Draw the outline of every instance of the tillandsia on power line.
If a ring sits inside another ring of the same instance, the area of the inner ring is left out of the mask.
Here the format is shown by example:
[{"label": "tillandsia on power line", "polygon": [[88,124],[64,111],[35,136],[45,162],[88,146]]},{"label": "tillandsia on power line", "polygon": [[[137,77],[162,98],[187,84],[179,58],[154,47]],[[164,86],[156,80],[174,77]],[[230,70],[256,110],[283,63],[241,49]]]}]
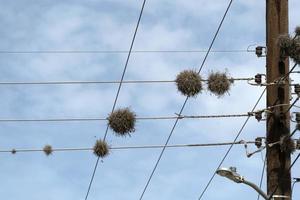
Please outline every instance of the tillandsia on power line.
[{"label": "tillandsia on power line", "polygon": [[300,130],[296,127],[293,132],[289,133],[291,134],[286,134],[280,137],[279,141],[271,143],[268,143],[268,147],[273,147],[275,145],[280,145],[280,148],[281,152],[286,152],[284,153],[290,154],[294,152],[295,152],[296,148],[298,151],[300,147],[299,145],[300,139],[294,139],[292,138],[294,134],[298,131]]},{"label": "tillandsia on power line", "polygon": [[52,154],[53,150],[51,145],[45,145],[43,149],[44,153],[48,156]]},{"label": "tillandsia on power line", "polygon": [[208,90],[212,93],[219,97],[221,97],[225,95],[225,93],[229,93],[230,88],[234,81],[233,79],[230,79],[226,72],[213,72],[213,71],[209,74],[208,79]]},{"label": "tillandsia on power line", "polygon": [[107,143],[103,140],[99,139],[101,140],[97,140],[93,148],[93,151],[96,156],[103,158],[109,155],[109,147]]},{"label": "tillandsia on power line", "polygon": [[281,152],[284,152],[288,154],[294,153],[297,147],[297,142],[288,135],[285,135],[281,137],[279,143]]},{"label": "tillandsia on power line", "polygon": [[111,113],[108,118],[108,124],[109,126],[114,132],[117,136],[126,136],[135,131],[136,118],[136,114],[128,108],[124,108],[122,109],[118,109]]},{"label": "tillandsia on power line", "polygon": [[191,97],[195,97],[197,94],[201,93],[202,89],[203,89],[202,84],[202,79],[201,77],[196,71],[192,70],[184,70],[178,74],[175,81],[177,86],[178,91],[179,91],[185,96]]},{"label": "tillandsia on power line", "polygon": [[278,39],[278,44],[280,48],[280,54],[282,59],[285,59],[286,57],[290,57],[295,63],[300,64],[300,40],[299,27],[296,27],[295,31],[295,35],[296,36],[292,37],[289,35],[281,35]]},{"label": "tillandsia on power line", "polygon": [[235,79],[234,78],[230,78],[227,74],[227,72],[218,72],[220,71],[214,72],[212,71],[209,75],[207,80],[203,80],[199,74],[195,71],[191,70],[184,70],[178,74],[175,81],[177,86],[178,91],[185,96],[191,97],[195,97],[198,94],[203,90],[203,87],[202,82],[205,81],[207,82],[207,88],[210,92],[218,97],[221,97],[228,93]]},{"label": "tillandsia on power line", "polygon": [[279,145],[280,147],[280,151],[289,154],[294,153],[295,151],[300,149],[299,142],[300,144],[300,139],[294,139],[289,135],[285,135],[281,137],[279,141],[268,144],[269,148],[271,148],[275,146],[275,145]]}]

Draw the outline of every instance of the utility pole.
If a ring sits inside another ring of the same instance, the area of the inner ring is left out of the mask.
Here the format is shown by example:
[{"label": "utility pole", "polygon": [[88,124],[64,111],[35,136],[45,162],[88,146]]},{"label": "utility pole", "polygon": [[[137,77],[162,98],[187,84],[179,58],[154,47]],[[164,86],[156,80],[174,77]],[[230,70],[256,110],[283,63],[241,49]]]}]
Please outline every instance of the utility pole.
[{"label": "utility pole", "polygon": [[[270,83],[279,79],[289,72],[289,64],[288,57],[282,60],[280,57],[280,49],[277,44],[278,37],[283,34],[288,34],[288,0],[266,0],[266,21],[267,43],[267,82]],[[291,158],[290,153],[282,152],[279,145],[275,145],[272,147],[267,147],[267,191],[269,195],[276,190],[275,195],[291,196],[291,175],[288,169],[291,163]],[[290,134],[290,113],[286,111],[289,106],[279,106],[271,109],[273,113],[268,115],[267,120],[267,143],[278,142],[282,136]],[[289,104],[290,101],[289,96],[289,84],[279,84],[277,85],[271,85],[267,86],[267,107],[268,107],[280,104]],[[286,198],[275,198],[282,200],[286,200]],[[287,83],[289,79],[287,76]]]}]

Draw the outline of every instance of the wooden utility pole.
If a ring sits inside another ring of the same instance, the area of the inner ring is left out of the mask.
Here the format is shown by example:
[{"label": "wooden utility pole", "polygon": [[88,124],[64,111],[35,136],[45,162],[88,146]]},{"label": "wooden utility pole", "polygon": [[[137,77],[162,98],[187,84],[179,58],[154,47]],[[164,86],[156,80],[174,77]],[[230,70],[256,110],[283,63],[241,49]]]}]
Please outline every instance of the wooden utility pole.
[{"label": "wooden utility pole", "polygon": [[[288,58],[282,60],[280,57],[280,49],[277,43],[278,37],[283,34],[288,34],[288,0],[266,0],[267,48],[267,82],[270,83],[279,79],[289,72],[289,63]],[[279,145],[275,145],[272,147],[267,147],[267,190],[268,194],[272,194],[275,189],[276,191],[275,195],[280,195],[291,196],[291,175],[288,169],[290,165],[291,161],[290,153],[282,152]],[[267,142],[270,143],[276,142],[280,140],[282,136],[290,134],[290,116],[289,112],[286,112],[288,106],[279,106],[271,109],[273,113],[268,115],[267,120]],[[280,104],[289,104],[290,101],[289,96],[289,84],[280,85],[273,85],[267,86],[267,107],[268,107]],[[287,200],[284,198],[274,198],[276,199]]]}]

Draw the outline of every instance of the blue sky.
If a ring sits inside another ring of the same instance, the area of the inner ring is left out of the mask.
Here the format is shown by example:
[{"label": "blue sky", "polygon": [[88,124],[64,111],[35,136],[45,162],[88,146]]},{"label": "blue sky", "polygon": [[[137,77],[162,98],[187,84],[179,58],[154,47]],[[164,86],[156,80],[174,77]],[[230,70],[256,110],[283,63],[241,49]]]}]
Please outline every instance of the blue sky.
[{"label": "blue sky", "polygon": [[[7,1],[1,0],[0,21],[0,50],[24,51],[29,50],[128,50],[141,6],[142,0],[85,0],[63,0],[59,1],[47,0],[21,0]],[[65,200],[84,199],[96,159],[92,152],[56,152],[47,158],[43,153],[34,153],[0,154],[0,190],[1,198],[15,200],[27,199],[34,200]],[[206,1],[202,0],[148,0],[144,12],[133,49],[138,50],[199,50],[207,49],[229,0]],[[1,85],[0,118],[107,117],[111,110],[118,85],[17,86],[7,86]],[[120,80],[127,54],[0,54],[0,81],[111,80]],[[167,149],[143,199],[148,200],[152,199],[197,200],[228,147]],[[100,163],[90,193],[89,199],[117,200],[133,200],[139,198],[160,152],[159,148],[142,150],[115,150]],[[106,126],[106,122],[34,122],[32,123],[0,123],[0,149],[25,148],[41,148],[46,144],[51,144],[54,148],[67,147],[90,147],[94,145],[96,138],[103,138]],[[246,49],[251,44],[265,45],[265,1],[245,1],[235,0],[213,48],[218,50]],[[128,84],[123,85],[116,108],[129,107],[139,116],[173,116],[181,107],[185,98],[178,93],[175,84],[156,84],[146,85]],[[184,69],[198,69],[204,57],[204,53],[178,53],[174,54],[150,53],[132,53],[124,80],[174,80],[177,74]],[[251,110],[263,88],[251,86],[244,82],[236,82],[228,95],[218,98],[206,91],[194,98],[189,100],[183,114],[190,115],[199,115],[245,113]],[[173,144],[225,142],[232,141],[245,120],[241,119],[191,120],[180,120],[169,143]],[[265,58],[258,59],[253,53],[211,53],[200,75],[206,77],[211,70],[227,70],[232,77],[252,77],[257,73],[265,73]],[[172,119],[162,121],[138,121],[136,131],[131,137],[119,138],[109,131],[107,141],[112,146],[164,144],[174,122]],[[231,182],[217,175],[203,198],[207,200],[224,199],[256,199],[257,194],[248,187]],[[226,160],[223,166],[236,166],[241,174],[258,185],[263,164],[262,157],[259,153],[248,159],[242,146],[235,146]],[[251,119],[239,139],[253,141],[255,137],[265,136],[265,123]],[[300,22],[300,1],[290,0],[290,33]],[[258,105],[259,110],[265,108],[265,99]],[[299,171],[293,170],[293,177],[300,177]],[[299,78],[294,75],[292,79],[299,82]],[[295,191],[294,196],[299,196],[299,192]],[[294,169],[299,168],[299,162]]]}]

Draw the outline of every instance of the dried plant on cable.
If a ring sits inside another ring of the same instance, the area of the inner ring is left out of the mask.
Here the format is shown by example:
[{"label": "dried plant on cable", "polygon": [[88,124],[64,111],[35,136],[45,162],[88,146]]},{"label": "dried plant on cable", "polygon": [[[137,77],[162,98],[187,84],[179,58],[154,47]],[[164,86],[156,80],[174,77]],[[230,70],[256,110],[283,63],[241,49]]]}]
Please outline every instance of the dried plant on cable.
[{"label": "dried plant on cable", "polygon": [[99,139],[101,140],[97,140],[93,148],[93,151],[96,156],[103,158],[109,155],[109,147],[107,143],[103,140]]},{"label": "dried plant on cable", "polygon": [[293,38],[292,38],[288,35],[283,35],[279,36],[278,40],[278,44],[280,48],[280,53],[281,59],[284,59],[289,56],[292,58],[295,63],[300,64],[300,38],[298,34],[299,34],[299,27],[297,27],[296,30],[296,36]]},{"label": "dried plant on cable", "polygon": [[133,112],[128,108],[123,108],[125,109],[118,109],[112,113],[110,115],[108,118],[108,124],[110,128],[114,131],[117,136],[123,136],[130,135],[130,133],[135,131],[136,118],[136,114]]},{"label": "dried plant on cable", "polygon": [[300,37],[296,37],[293,41],[289,51],[290,51],[289,54],[289,55],[293,60],[295,63],[300,64]]},{"label": "dried plant on cable", "polygon": [[281,137],[279,142],[280,146],[281,152],[284,152],[289,154],[294,152],[296,149],[297,144],[295,143],[294,139],[293,139],[288,135],[286,135]]},{"label": "dried plant on cable", "polygon": [[17,153],[16,149],[12,149],[11,152],[12,154],[16,154]]},{"label": "dried plant on cable", "polygon": [[290,56],[291,50],[291,48],[293,44],[293,39],[287,34],[283,34],[285,35],[280,35],[278,38],[277,42],[279,47],[280,47],[280,55],[281,59],[285,59],[288,56]]},{"label": "dried plant on cable", "polygon": [[179,91],[184,95],[189,97],[193,97],[195,96],[202,91],[203,87],[202,86],[202,81],[201,77],[196,71],[190,70],[184,70],[178,74],[175,81],[177,86],[178,91]]},{"label": "dried plant on cable", "polygon": [[52,154],[53,152],[52,146],[50,145],[45,145],[43,149],[44,153],[48,156]]},{"label": "dried plant on cable", "polygon": [[219,97],[221,97],[225,95],[225,93],[228,93],[230,89],[232,82],[233,84],[233,79],[228,77],[226,73],[227,72],[211,72],[208,77],[208,90],[212,93]]}]

